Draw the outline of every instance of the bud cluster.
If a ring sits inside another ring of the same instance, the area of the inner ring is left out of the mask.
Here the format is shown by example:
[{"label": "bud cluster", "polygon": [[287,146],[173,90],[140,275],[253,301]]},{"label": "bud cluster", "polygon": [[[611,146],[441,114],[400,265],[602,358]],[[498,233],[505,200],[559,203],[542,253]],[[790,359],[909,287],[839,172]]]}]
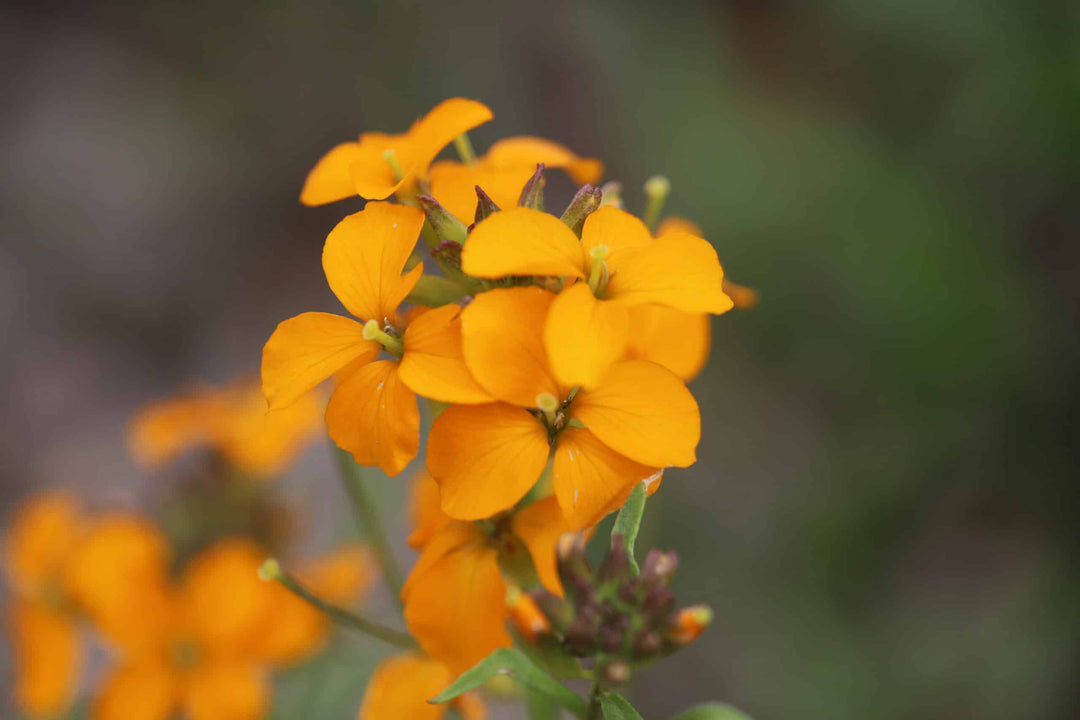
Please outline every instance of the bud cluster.
[{"label": "bud cluster", "polygon": [[553,636],[570,653],[579,657],[597,657],[597,674],[610,684],[620,684],[629,680],[632,665],[645,663],[670,654],[693,641],[711,621],[712,614],[708,607],[698,606],[676,610],[676,598],[668,587],[678,565],[677,553],[654,550],[648,552],[639,574],[635,574],[629,551],[622,535],[612,535],[610,550],[595,573],[585,554],[585,535],[565,534],[557,545],[557,567],[565,592],[565,599],[540,588],[529,593],[547,619]]}]

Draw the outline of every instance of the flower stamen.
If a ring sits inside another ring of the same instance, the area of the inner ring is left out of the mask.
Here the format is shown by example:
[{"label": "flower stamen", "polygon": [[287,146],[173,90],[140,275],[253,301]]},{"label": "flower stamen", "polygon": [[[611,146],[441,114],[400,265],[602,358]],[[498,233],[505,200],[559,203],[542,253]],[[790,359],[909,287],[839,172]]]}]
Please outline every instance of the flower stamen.
[{"label": "flower stamen", "polygon": [[363,327],[363,337],[367,340],[374,340],[380,343],[384,350],[399,358],[403,356],[404,349],[402,340],[389,333],[379,326],[378,322],[374,320],[368,320]]},{"label": "flower stamen", "polygon": [[591,271],[588,281],[589,287],[593,294],[598,296],[606,284],[608,277],[607,267],[604,261],[610,251],[606,245],[597,245],[591,249],[589,253],[592,263]]}]

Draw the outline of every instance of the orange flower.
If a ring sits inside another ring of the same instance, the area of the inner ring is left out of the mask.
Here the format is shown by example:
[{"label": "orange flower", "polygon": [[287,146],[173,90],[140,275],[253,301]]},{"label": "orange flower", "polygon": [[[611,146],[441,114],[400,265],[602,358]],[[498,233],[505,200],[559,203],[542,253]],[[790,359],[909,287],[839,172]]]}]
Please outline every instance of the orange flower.
[{"label": "orange flower", "polygon": [[65,711],[72,702],[83,664],[82,648],[77,634],[76,619],[69,592],[68,569],[71,557],[83,532],[83,522],[76,503],[70,496],[57,493],[35,498],[20,508],[11,522],[4,545],[4,568],[12,589],[12,602],[6,611],[6,623],[10,629],[15,673],[13,700],[21,712],[38,716],[55,716]]},{"label": "orange flower", "polygon": [[438,661],[415,653],[392,656],[380,663],[371,676],[357,720],[441,720],[449,707],[455,707],[466,720],[483,720],[486,716],[486,708],[474,693],[466,693],[448,704],[428,704],[429,700],[451,684],[455,677],[446,666]]},{"label": "orange flower", "polygon": [[659,364],[635,360],[614,362],[594,387],[575,390],[560,382],[548,364],[541,337],[557,296],[536,286],[493,290],[476,297],[462,313],[463,353],[475,379],[499,402],[473,406],[454,405],[435,420],[428,440],[427,467],[441,489],[442,509],[458,519],[482,519],[513,506],[536,482],[552,455],[555,496],[571,527],[589,527],[620,504],[638,482],[655,482],[667,466],[686,467],[693,463],[700,434],[700,416],[696,402],[679,379]]},{"label": "orange flower", "polygon": [[591,214],[584,223],[581,240],[558,218],[525,207],[498,212],[476,226],[462,250],[463,271],[479,278],[497,278],[510,275],[540,275],[565,277],[577,281],[564,287],[551,307],[542,334],[554,376],[565,386],[595,387],[611,365],[626,354],[631,330],[629,309],[653,303],[690,313],[725,313],[733,303],[722,291],[723,272],[713,248],[704,239],[685,233],[673,233],[654,240],[641,220],[609,205]]},{"label": "orange flower", "polygon": [[[193,720],[257,720],[268,711],[270,690],[265,673],[273,665],[295,661],[313,652],[329,630],[323,617],[279,585],[262,582],[256,573],[265,555],[252,542],[234,538],[218,543],[189,561],[178,584],[144,583],[128,594],[124,617],[129,631],[114,640],[120,651],[119,663],[110,671],[93,702],[92,715],[96,720],[167,719],[179,710]],[[315,568],[308,580],[313,590],[336,602],[352,600],[371,580],[370,563],[351,549]]]},{"label": "orange flower", "polygon": [[503,139],[493,144],[485,155],[471,165],[453,161],[440,161],[431,166],[430,176],[432,195],[451,213],[467,224],[473,222],[477,200],[475,187],[480,186],[501,209],[515,207],[524,185],[536,170],[538,164],[542,163],[548,168],[563,168],[576,184],[596,183],[603,172],[603,163],[597,159],[580,157],[560,144],[537,137],[520,136]]},{"label": "orange flower", "polygon": [[[396,476],[415,457],[419,444],[419,414],[415,394],[446,402],[468,403],[489,401],[488,394],[473,381],[460,356],[459,306],[451,305],[433,309],[416,316],[404,331],[393,324],[396,309],[417,283],[423,269],[420,265],[402,274],[424,221],[424,214],[415,208],[372,201],[365,209],[342,220],[329,235],[324,246],[323,265],[329,285],[342,304],[361,321],[326,313],[308,312],[281,323],[264,347],[262,367],[263,390],[272,410],[286,407],[335,373],[338,381],[325,413],[329,435],[360,464],[379,466],[387,475]],[[375,360],[383,349],[394,359]]]},{"label": "orange flower", "polygon": [[[725,277],[723,284],[724,292],[732,299],[735,308],[742,310],[750,309],[757,305],[759,298],[757,291],[752,288],[734,283]],[[701,227],[692,221],[677,217],[669,217],[660,222],[656,233],[657,237],[674,233],[686,233],[700,237],[704,237]]]},{"label": "orange flower", "polygon": [[130,426],[128,439],[132,454],[142,466],[159,469],[187,450],[201,445],[215,449],[234,467],[247,474],[258,477],[278,475],[304,446],[321,432],[321,397],[306,393],[288,408],[268,413],[258,381],[244,381],[234,383],[222,389],[202,387],[183,395],[151,403],[137,413]]},{"label": "orange flower", "polygon": [[455,521],[446,523],[426,544],[402,591],[407,626],[426,654],[446,664],[456,676],[499,647],[509,647],[512,643],[505,626],[509,613],[507,602],[508,588],[498,564],[499,546],[516,537],[527,548],[542,583],[553,592],[562,593],[555,565],[555,545],[559,536],[569,529],[553,497],[526,506],[492,533],[486,533],[473,523]]},{"label": "orange flower", "polygon": [[492,119],[492,113],[486,106],[478,102],[461,98],[451,98],[440,103],[425,116],[414,123],[405,134],[363,133],[358,142],[348,142],[337,145],[319,160],[306,179],[300,198],[303,204],[311,206],[324,204],[356,195],[369,199],[385,199],[411,184],[415,179],[424,177],[431,162],[446,145],[459,135]]}]

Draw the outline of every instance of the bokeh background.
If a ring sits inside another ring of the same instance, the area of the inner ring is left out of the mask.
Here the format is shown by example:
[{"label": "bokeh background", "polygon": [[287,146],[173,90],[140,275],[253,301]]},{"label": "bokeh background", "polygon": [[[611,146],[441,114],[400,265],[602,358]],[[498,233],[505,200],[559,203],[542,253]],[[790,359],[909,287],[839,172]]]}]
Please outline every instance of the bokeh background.
[{"label": "bokeh background", "polygon": [[[704,699],[725,699],[759,718],[1059,718],[1080,716],[1080,582],[1076,570],[1078,351],[1080,148],[1080,11],[1075,3],[897,0],[478,3],[149,2],[3,4],[0,13],[0,334],[1,502],[6,517],[19,499],[42,487],[73,486],[94,506],[153,507],[163,489],[131,465],[122,440],[127,417],[141,404],[195,379],[222,383],[257,368],[262,343],[278,321],[303,310],[336,309],[318,264],[324,234],[360,200],[312,210],[296,202],[303,176],[324,150],[362,130],[398,130],[444,97],[463,95],[488,102],[497,119],[471,134],[479,150],[504,134],[538,133],[605,160],[632,207],[640,207],[644,178],[664,172],[674,184],[669,210],[702,223],[731,278],[760,290],[759,308],[716,318],[712,364],[694,386],[705,415],[699,464],[670,474],[646,519],[646,541],[680,551],[679,597],[716,608],[716,625],[691,649],[640,674],[632,696],[646,718],[663,718]],[[285,482],[308,519],[311,544],[347,523],[325,448],[318,446]],[[352,718],[370,664],[358,660],[293,685],[309,703],[335,695],[340,707],[307,716]],[[378,493],[406,563],[403,481],[383,481]]]}]

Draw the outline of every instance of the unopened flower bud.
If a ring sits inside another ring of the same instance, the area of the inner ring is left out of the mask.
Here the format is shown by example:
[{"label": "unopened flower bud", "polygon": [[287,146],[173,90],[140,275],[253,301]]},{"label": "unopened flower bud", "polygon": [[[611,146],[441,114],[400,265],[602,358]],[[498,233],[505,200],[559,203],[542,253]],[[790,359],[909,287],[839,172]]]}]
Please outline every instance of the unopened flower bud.
[{"label": "unopened flower bud", "polygon": [[593,586],[594,576],[585,554],[585,539],[582,533],[568,533],[561,536],[556,545],[557,567],[560,579],[568,593],[578,606],[590,602],[595,593]]},{"label": "unopened flower bud", "polygon": [[666,552],[654,549],[647,553],[640,576],[643,583],[647,585],[661,584],[665,585],[670,582],[678,566],[678,555],[674,551]]},{"label": "unopened flower bud", "polygon": [[450,241],[460,244],[465,241],[467,234],[466,226],[459,220],[451,214],[434,198],[427,195],[418,195],[416,199],[426,216],[428,221],[440,241],[444,243]]},{"label": "unopened flower bud", "polygon": [[518,201],[519,207],[527,207],[538,210],[544,211],[544,199],[543,195],[544,183],[544,175],[545,165],[541,162],[537,167],[536,171],[533,176],[529,179],[523,188]]},{"label": "unopened flower bud", "polygon": [[623,536],[616,534],[611,537],[610,549],[597,573],[597,580],[599,584],[605,584],[620,585],[626,582],[631,576],[630,557]]},{"label": "unopened flower bud", "polygon": [[663,639],[658,631],[651,629],[645,629],[638,634],[633,643],[632,647],[634,657],[641,660],[659,654],[663,647]]},{"label": "unopened flower bud", "polygon": [[617,629],[610,627],[602,627],[599,632],[599,646],[601,651],[612,654],[617,652],[621,649],[623,642],[623,636]]},{"label": "unopened flower bud", "polygon": [[578,609],[578,614],[567,628],[564,634],[566,646],[573,652],[581,656],[592,655],[596,649],[596,637],[599,621],[599,616],[594,607],[586,605]]},{"label": "unopened flower bud", "polygon": [[475,186],[475,190],[478,200],[475,212],[474,223],[478,223],[490,216],[501,210],[480,186]]},{"label": "unopened flower bud", "polygon": [[599,674],[604,684],[612,686],[624,685],[630,681],[632,674],[631,666],[625,660],[617,659],[606,664],[599,669]]},{"label": "unopened flower bud", "polygon": [[623,210],[622,189],[622,184],[617,181],[610,181],[601,186],[601,191],[602,195],[601,206],[612,206]]},{"label": "unopened flower bud", "polygon": [[696,605],[680,610],[674,617],[674,628],[667,634],[670,640],[679,645],[686,645],[694,641],[711,623],[713,619],[713,612],[707,605]]},{"label": "unopened flower bud", "polygon": [[568,602],[543,588],[536,588],[527,593],[542,613],[546,616],[552,627],[559,631],[565,630],[574,618],[574,610]]},{"label": "unopened flower bud", "polygon": [[674,594],[664,586],[654,586],[646,594],[640,606],[643,614],[657,622],[662,618],[667,616],[673,608],[676,601]]},{"label": "unopened flower bud", "polygon": [[461,255],[462,247],[461,243],[454,241],[444,241],[431,251],[434,258],[439,265],[443,267],[449,267],[460,272],[461,266]]},{"label": "unopened flower bud", "polygon": [[601,206],[603,194],[600,188],[594,185],[586,184],[580,188],[560,219],[580,237],[585,220],[590,214]]}]

